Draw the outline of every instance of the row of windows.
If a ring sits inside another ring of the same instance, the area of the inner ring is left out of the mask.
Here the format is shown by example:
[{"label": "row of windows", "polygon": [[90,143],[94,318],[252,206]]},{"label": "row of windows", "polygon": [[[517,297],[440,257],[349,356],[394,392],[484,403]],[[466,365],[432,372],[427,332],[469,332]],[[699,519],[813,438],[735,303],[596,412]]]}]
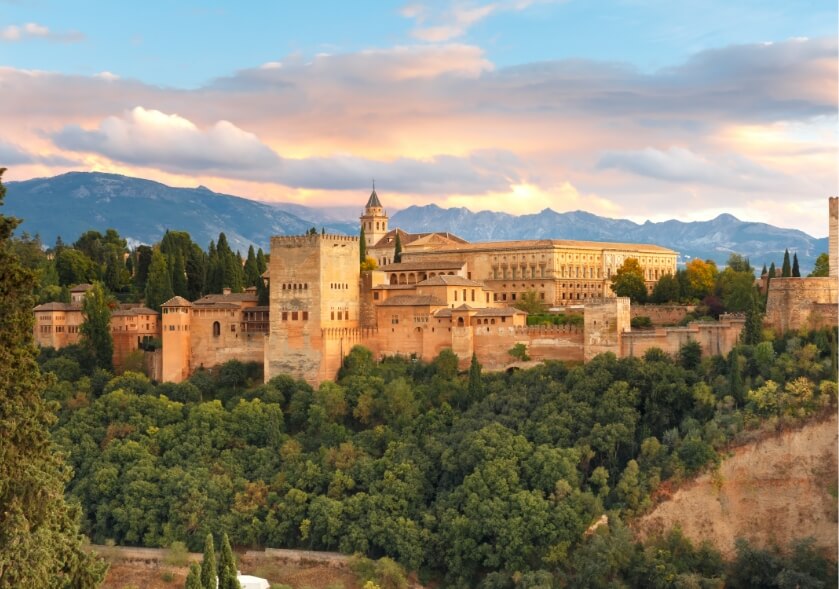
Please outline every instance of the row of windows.
[{"label": "row of windows", "polygon": [[523,269],[520,272],[516,267],[505,271],[500,269],[493,269],[491,277],[493,279],[505,279],[528,278],[546,278],[546,272],[544,268],[539,268],[537,272],[537,268]]},{"label": "row of windows", "polygon": [[284,290],[308,290],[308,283],[283,283],[281,288]]},{"label": "row of windows", "polygon": [[[169,325],[169,331],[189,331],[189,325]],[[218,325],[217,321],[214,325]]]},{"label": "row of windows", "polygon": [[163,314],[173,314],[177,313],[188,314],[190,309],[187,307],[177,307],[173,308],[165,307],[162,310]]},{"label": "row of windows", "polygon": [[281,314],[281,320],[284,321],[292,320],[293,321],[301,320],[301,319],[305,321],[309,319],[309,315],[308,311],[283,311]]},{"label": "row of windows", "polygon": [[349,311],[330,311],[330,320],[350,320]]},{"label": "row of windows", "polygon": [[330,288],[340,290],[347,290],[349,287],[349,285],[345,283],[330,283]]}]

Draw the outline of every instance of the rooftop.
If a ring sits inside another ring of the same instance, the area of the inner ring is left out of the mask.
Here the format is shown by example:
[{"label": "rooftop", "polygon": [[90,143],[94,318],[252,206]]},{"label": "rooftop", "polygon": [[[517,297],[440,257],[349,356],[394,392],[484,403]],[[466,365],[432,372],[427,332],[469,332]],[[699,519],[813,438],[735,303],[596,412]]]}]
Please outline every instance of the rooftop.
[{"label": "rooftop", "polygon": [[437,297],[424,295],[400,295],[391,297],[382,302],[379,306],[383,307],[400,306],[444,306],[447,304]]},{"label": "rooftop", "polygon": [[382,209],[382,205],[377,195],[375,188],[372,191],[365,208],[377,207]]},{"label": "rooftop", "polygon": [[650,244],[636,244],[609,242],[545,239],[538,240],[521,240],[454,244],[428,251],[414,250],[405,253],[410,255],[437,254],[449,251],[454,252],[489,250],[495,251],[508,250],[557,248],[608,250],[617,250],[621,251],[634,250],[650,253],[663,254],[678,254],[675,251],[664,247]]},{"label": "rooftop", "polygon": [[466,305],[462,305],[455,309],[441,309],[435,313],[435,317],[442,318],[451,317],[453,311],[459,311],[468,310],[475,311],[475,317],[488,317],[511,316],[518,314],[526,314],[525,312],[512,307],[490,308],[476,308]]},{"label": "rooftop", "polygon": [[436,276],[417,283],[417,286],[462,286],[479,287],[483,288],[485,286],[483,283],[474,281],[457,275],[438,275]]},{"label": "rooftop", "polygon": [[389,264],[380,267],[379,270],[389,272],[415,271],[418,270],[459,270],[466,264],[461,261],[451,261],[443,260],[441,261],[430,261],[404,262]]},{"label": "rooftop", "polygon": [[77,303],[49,302],[34,307],[34,311],[81,311],[81,304]]},{"label": "rooftop", "polygon": [[81,292],[85,292],[93,288],[93,285],[88,283],[81,283],[70,288],[71,293]]},{"label": "rooftop", "polygon": [[165,307],[190,307],[193,305],[188,300],[180,296],[175,296],[165,302],[160,306]]}]

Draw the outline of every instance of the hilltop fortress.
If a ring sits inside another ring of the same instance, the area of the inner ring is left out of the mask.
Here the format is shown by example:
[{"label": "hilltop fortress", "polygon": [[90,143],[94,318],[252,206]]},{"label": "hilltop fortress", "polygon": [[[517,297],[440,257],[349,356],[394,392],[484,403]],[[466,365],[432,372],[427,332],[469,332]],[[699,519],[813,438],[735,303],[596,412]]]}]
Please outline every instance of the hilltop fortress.
[{"label": "hilltop fortress", "polygon": [[[263,363],[265,380],[286,373],[314,384],[334,379],[345,356],[355,344],[369,348],[377,358],[396,354],[430,360],[446,349],[451,349],[465,368],[474,353],[486,369],[502,369],[514,360],[507,351],[520,343],[534,362],[548,359],[585,361],[604,351],[621,356],[638,356],[654,346],[674,354],[687,340],[699,341],[705,354],[725,354],[737,343],[744,322],[741,317],[722,316],[719,322],[632,332],[629,300],[613,296],[609,280],[628,257],[639,260],[650,292],[660,277],[676,272],[677,252],[660,246],[547,239],[472,243],[450,233],[413,234],[388,227],[388,215],[374,189],[360,218],[366,253],[378,263],[377,270],[360,271],[360,238],[340,235],[312,235],[271,238],[268,272],[269,306],[259,306],[256,292],[211,294],[192,302],[177,296],[163,304],[160,317],[142,306],[119,310],[112,321],[116,364],[158,333],[163,347],[147,357],[147,369],[156,380],[180,382],[195,372],[233,359]],[[837,200],[831,198],[831,279],[785,279],[810,282],[788,284],[780,279],[771,281],[767,319],[778,328],[798,327],[811,316],[826,317],[825,322],[835,324],[836,290],[835,260]],[[36,307],[35,337],[40,344],[59,347],[77,341],[81,298],[69,304],[50,303]],[[526,296],[550,307],[573,307],[584,314],[583,325],[527,326],[527,314],[512,306]]]}]

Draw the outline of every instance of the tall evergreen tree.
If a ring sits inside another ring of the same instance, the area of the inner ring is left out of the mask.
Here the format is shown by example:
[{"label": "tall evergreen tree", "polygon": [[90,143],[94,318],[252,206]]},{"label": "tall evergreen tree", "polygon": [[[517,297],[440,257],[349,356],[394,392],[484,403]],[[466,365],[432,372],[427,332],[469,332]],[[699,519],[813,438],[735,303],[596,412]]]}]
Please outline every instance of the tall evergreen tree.
[{"label": "tall evergreen tree", "polygon": [[208,533],[205,539],[203,558],[201,565],[201,571],[200,576],[203,589],[218,589],[217,570],[217,566],[215,554],[214,545],[212,534]]},{"label": "tall evergreen tree", "polygon": [[[85,589],[97,587],[104,577],[107,566],[84,550],[79,527],[79,511],[65,503],[64,486],[71,474],[51,442],[49,428],[55,418],[43,398],[46,383],[40,372],[32,337],[35,276],[21,264],[10,248],[11,235],[20,220],[0,214],[0,589],[31,587],[50,589],[78,588]],[[0,206],[6,190],[0,180]],[[0,167],[0,178],[6,169]]]},{"label": "tall evergreen tree", "polygon": [[473,402],[479,400],[483,397],[483,385],[481,371],[481,366],[478,361],[475,353],[473,351],[469,372],[468,391],[470,402]]},{"label": "tall evergreen tree", "polygon": [[190,568],[185,584],[185,589],[204,589],[201,580],[201,566],[197,563],[193,562],[190,566]]},{"label": "tall evergreen tree", "polygon": [[782,268],[782,272],[781,277],[791,277],[791,269],[790,258],[788,250],[785,250]]},{"label": "tall evergreen tree", "polygon": [[136,287],[142,292],[144,293],[148,277],[149,267],[151,263],[153,250],[152,248],[146,245],[140,245],[135,249],[136,263],[136,270],[134,276]]},{"label": "tall evergreen tree", "polygon": [[257,252],[257,264],[260,275],[264,273],[267,269],[267,259],[262,249],[263,248],[259,248]]},{"label": "tall evergreen tree", "polygon": [[741,335],[742,343],[749,345],[755,345],[761,342],[762,336],[762,316],[756,296],[753,296],[751,303],[746,313],[746,321]]},{"label": "tall evergreen tree", "polygon": [[394,254],[394,263],[401,263],[402,247],[401,238],[399,232],[397,232],[396,235]]},{"label": "tall evergreen tree", "polygon": [[360,263],[364,263],[366,259],[367,255],[366,239],[365,232],[363,224],[362,223],[360,234],[359,247]]},{"label": "tall evergreen tree", "polygon": [[108,297],[103,286],[100,282],[95,282],[85,295],[82,304],[82,313],[84,320],[80,328],[82,345],[92,353],[98,367],[110,371],[114,370],[112,361],[114,349],[110,328],[111,311]]},{"label": "tall evergreen tree", "polygon": [[256,257],[253,245],[249,246],[247,258],[244,267],[245,280],[243,284],[247,287],[257,286],[260,279],[260,274]]},{"label": "tall evergreen tree", "polygon": [[762,277],[766,276],[767,272],[767,268],[765,263],[764,262],[763,267],[761,273],[761,277]]},{"label": "tall evergreen tree", "polygon": [[791,275],[793,277],[800,277],[801,275],[799,266],[799,262],[797,256],[797,251],[793,256]]},{"label": "tall evergreen tree", "polygon": [[174,296],[174,292],[172,287],[170,274],[167,267],[166,258],[159,250],[154,250],[149,270],[149,274],[145,292],[146,306],[159,312],[162,304]]},{"label": "tall evergreen tree", "polygon": [[173,256],[172,287],[174,294],[185,298],[189,296],[188,284],[184,258],[182,253],[180,250],[176,250]]},{"label": "tall evergreen tree", "polygon": [[205,292],[206,287],[207,261],[206,255],[198,245],[193,243],[190,247],[186,260],[186,271],[189,296],[187,298],[190,300],[195,300],[201,297]]},{"label": "tall evergreen tree", "polygon": [[241,589],[241,585],[238,581],[236,563],[227,534],[223,533],[222,540],[221,554],[218,565],[218,589]]}]

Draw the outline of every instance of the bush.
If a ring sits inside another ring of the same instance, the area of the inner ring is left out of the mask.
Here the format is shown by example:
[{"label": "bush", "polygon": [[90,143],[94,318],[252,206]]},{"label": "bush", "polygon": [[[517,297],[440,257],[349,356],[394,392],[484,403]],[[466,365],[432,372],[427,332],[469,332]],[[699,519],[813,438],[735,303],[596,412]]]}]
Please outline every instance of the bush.
[{"label": "bush", "polygon": [[653,327],[652,322],[650,317],[646,316],[636,316],[631,319],[631,327],[637,329],[649,329]]},{"label": "bush", "polygon": [[508,354],[513,358],[520,361],[527,361],[531,359],[527,352],[527,348],[526,344],[522,343],[516,343],[509,351],[508,349]]},{"label": "bush", "polygon": [[180,541],[175,541],[170,544],[163,559],[165,563],[172,566],[186,566],[188,563],[189,552],[184,542]]}]

